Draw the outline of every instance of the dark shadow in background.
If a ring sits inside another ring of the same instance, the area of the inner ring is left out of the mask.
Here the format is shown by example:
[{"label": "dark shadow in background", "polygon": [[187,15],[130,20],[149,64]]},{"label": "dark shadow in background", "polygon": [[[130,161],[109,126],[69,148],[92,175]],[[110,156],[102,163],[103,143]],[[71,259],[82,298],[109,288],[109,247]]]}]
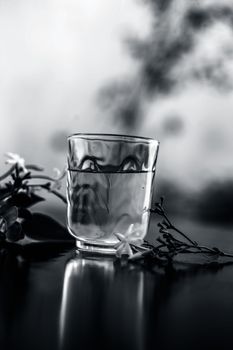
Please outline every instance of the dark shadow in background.
[{"label": "dark shadow in background", "polygon": [[[232,89],[232,83],[228,75],[224,68],[224,63],[218,57],[209,59],[207,57],[205,62],[196,62],[196,66],[192,63],[188,77],[182,77],[173,74],[174,70],[181,65],[184,57],[189,57],[197,45],[198,41],[207,30],[217,23],[223,23],[230,28],[233,29],[233,6],[224,4],[210,4],[206,6],[204,2],[188,1],[183,10],[183,4],[176,0],[144,0],[145,6],[148,6],[154,19],[149,37],[145,39],[139,39],[135,37],[126,38],[127,47],[132,57],[140,63],[140,68],[137,76],[129,76],[128,78],[112,82],[103,87],[99,94],[98,100],[100,107],[107,110],[113,115],[115,123],[121,123],[124,128],[130,132],[134,128],[139,127],[143,122],[143,110],[144,102],[152,100],[162,95],[167,95],[171,93],[185,82],[184,79],[206,83],[221,91]],[[233,48],[229,48],[228,52],[225,52],[226,57],[233,60]],[[173,24],[174,20],[178,16],[182,16],[176,28]]]},{"label": "dark shadow in background", "polygon": [[156,201],[159,201],[160,196],[164,196],[166,209],[169,215],[174,216],[180,215],[191,221],[196,221],[196,220],[205,224],[209,224],[217,226],[226,226],[230,227],[233,226],[233,180],[227,180],[220,182],[216,181],[212,182],[198,192],[186,192],[182,189],[172,183],[163,181],[156,187],[156,191],[154,197]]},{"label": "dark shadow in background", "polygon": [[196,198],[196,205],[194,209],[194,213],[198,219],[204,222],[217,224],[222,225],[233,226],[233,180],[228,180],[224,182],[215,182],[211,183],[198,194],[198,198]]}]

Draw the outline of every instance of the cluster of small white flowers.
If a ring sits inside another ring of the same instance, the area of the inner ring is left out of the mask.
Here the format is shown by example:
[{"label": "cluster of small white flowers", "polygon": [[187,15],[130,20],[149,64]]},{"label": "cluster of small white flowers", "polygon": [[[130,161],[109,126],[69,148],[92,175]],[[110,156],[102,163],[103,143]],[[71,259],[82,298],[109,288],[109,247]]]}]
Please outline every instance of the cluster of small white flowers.
[{"label": "cluster of small white flowers", "polygon": [[27,168],[25,166],[25,159],[23,158],[19,155],[15,153],[9,152],[7,152],[6,155],[7,158],[5,164],[17,165],[19,169],[26,173],[28,172]]}]

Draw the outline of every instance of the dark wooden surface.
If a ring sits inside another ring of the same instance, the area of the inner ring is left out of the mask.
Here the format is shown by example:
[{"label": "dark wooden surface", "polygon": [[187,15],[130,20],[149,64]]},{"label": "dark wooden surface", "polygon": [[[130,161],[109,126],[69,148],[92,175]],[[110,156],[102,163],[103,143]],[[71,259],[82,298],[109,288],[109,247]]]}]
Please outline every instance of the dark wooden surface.
[{"label": "dark wooden surface", "polygon": [[[147,349],[233,349],[233,265],[223,265],[208,267],[197,264],[179,264],[176,269],[167,271],[123,264],[113,258],[94,258],[77,255],[73,243],[41,242],[22,246],[4,247],[0,249],[0,350],[28,349],[32,350],[61,349],[132,349],[136,350]],[[227,246],[232,240],[229,230],[217,238]],[[206,230],[205,239],[215,238],[209,229],[209,238]]]}]

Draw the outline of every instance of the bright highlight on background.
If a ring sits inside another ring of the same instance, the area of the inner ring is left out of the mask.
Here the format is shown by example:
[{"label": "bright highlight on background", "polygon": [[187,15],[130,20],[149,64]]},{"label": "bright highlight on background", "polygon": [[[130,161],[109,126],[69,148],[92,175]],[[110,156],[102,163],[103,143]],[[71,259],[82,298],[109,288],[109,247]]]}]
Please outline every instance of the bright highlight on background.
[{"label": "bright highlight on background", "polygon": [[21,154],[29,160],[41,163],[48,167],[61,164],[65,159],[65,154],[56,154],[52,147],[54,142],[56,148],[56,135],[65,137],[67,133],[83,131],[97,132],[112,131],[114,127],[108,117],[97,111],[95,97],[99,88],[107,81],[115,78],[135,69],[136,65],[125,51],[121,41],[127,31],[146,33],[149,26],[146,10],[131,1],[98,0],[94,1],[87,0],[33,1],[22,0],[20,1],[1,1],[0,6],[0,44],[1,48],[0,61],[0,108],[1,128],[0,149],[2,153],[11,150]]}]

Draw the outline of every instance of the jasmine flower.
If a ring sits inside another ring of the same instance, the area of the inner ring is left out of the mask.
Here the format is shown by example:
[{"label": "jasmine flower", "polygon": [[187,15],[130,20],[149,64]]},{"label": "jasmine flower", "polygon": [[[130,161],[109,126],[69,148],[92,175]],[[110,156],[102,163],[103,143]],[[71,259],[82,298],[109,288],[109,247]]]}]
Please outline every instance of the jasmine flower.
[{"label": "jasmine flower", "polygon": [[15,153],[9,152],[7,152],[6,155],[9,158],[7,158],[5,163],[8,164],[10,164],[18,166],[19,170],[21,170],[25,173],[29,172],[25,166],[25,162],[24,158],[23,158],[19,155]]},{"label": "jasmine flower", "polygon": [[125,234],[118,232],[113,234],[118,238],[119,242],[115,245],[116,251],[116,255],[117,257],[121,257],[123,255],[128,255],[130,258],[133,254],[133,251],[131,245],[138,247],[142,247],[141,246],[143,242],[143,239],[137,237],[140,235],[140,231],[134,228],[135,224],[130,224]]}]

